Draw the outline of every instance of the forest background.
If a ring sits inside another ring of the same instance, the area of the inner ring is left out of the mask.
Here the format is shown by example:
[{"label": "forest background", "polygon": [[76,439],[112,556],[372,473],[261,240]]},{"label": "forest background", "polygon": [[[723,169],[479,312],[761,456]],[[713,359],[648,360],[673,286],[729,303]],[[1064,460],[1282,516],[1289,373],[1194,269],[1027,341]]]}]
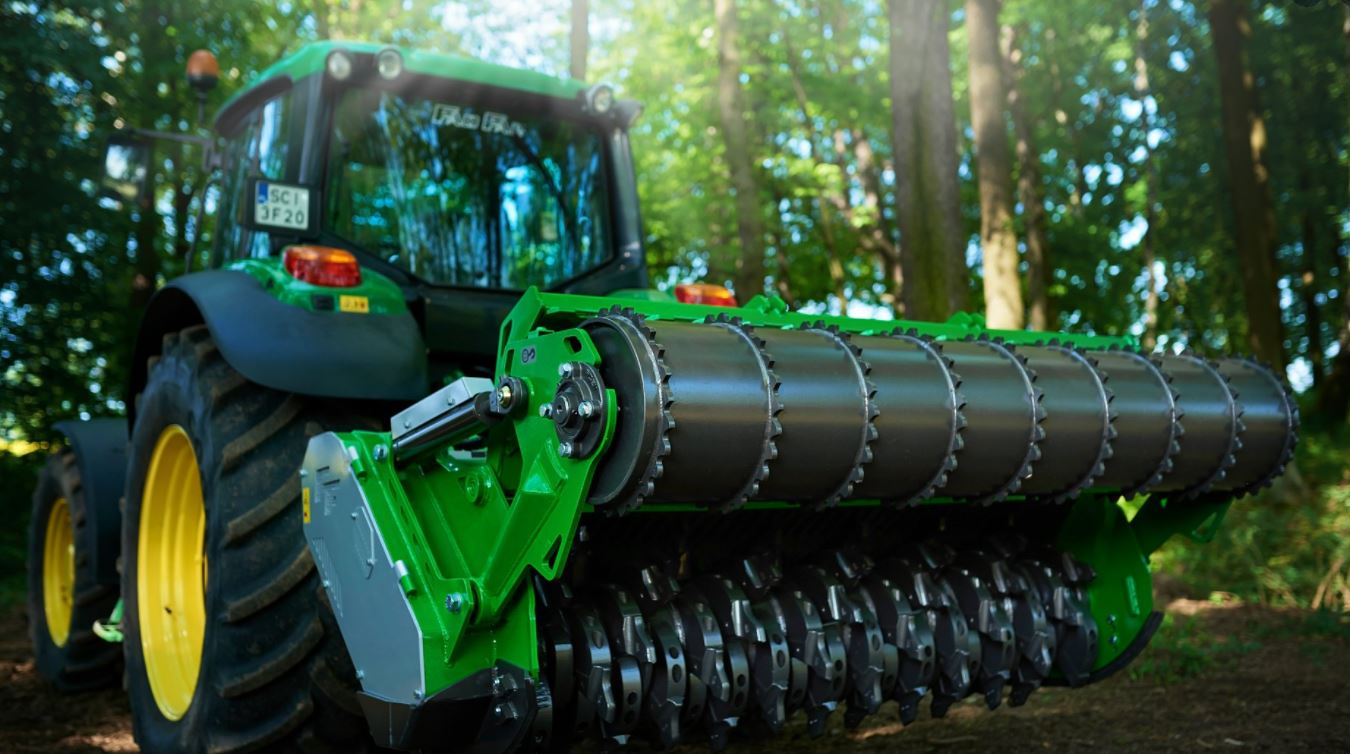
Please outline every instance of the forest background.
[{"label": "forest background", "polygon": [[1350,484],[1345,461],[1350,393],[1350,5],[1318,0],[622,0],[458,1],[39,0],[0,4],[0,512],[10,524],[0,535],[0,600],[11,601],[21,588],[28,496],[59,419],[121,414],[132,335],[151,293],[186,266],[201,157],[175,149],[157,151],[154,205],[141,213],[119,210],[95,191],[102,148],[109,135],[131,126],[186,132],[200,125],[181,67],[192,49],[210,48],[223,64],[217,104],[285,52],[315,38],[368,39],[430,48],[614,85],[646,107],[633,132],[649,263],[659,288],[690,280],[726,283],[742,298],[772,292],[801,310],[939,321],[960,310],[983,312],[992,326],[1133,335],[1146,347],[1254,354],[1286,372],[1304,410],[1304,431],[1296,472],[1260,499],[1237,506],[1215,544],[1169,546],[1162,567],[1200,595],[1221,588],[1252,601],[1350,610]]}]

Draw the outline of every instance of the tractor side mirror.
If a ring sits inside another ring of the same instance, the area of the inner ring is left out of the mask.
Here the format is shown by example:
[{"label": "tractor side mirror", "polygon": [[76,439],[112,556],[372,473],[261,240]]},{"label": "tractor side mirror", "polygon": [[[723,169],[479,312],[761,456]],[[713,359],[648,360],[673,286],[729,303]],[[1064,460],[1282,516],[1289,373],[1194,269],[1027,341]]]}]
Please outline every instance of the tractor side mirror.
[{"label": "tractor side mirror", "polygon": [[120,202],[134,203],[146,193],[152,153],[151,143],[146,139],[130,136],[117,135],[110,138],[105,148],[103,163],[103,174],[100,184],[100,194]]}]

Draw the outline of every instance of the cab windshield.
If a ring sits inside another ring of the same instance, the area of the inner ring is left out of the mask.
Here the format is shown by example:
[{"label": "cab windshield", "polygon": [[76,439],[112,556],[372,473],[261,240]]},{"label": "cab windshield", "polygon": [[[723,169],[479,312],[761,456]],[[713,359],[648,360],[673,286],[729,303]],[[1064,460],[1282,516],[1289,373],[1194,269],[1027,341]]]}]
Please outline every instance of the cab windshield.
[{"label": "cab windshield", "polygon": [[546,115],[529,116],[369,89],[351,89],[342,94],[336,109],[326,177],[325,227],[331,232],[433,284],[518,290],[531,286],[551,287],[594,269],[609,258],[605,169],[600,134],[579,122]]}]

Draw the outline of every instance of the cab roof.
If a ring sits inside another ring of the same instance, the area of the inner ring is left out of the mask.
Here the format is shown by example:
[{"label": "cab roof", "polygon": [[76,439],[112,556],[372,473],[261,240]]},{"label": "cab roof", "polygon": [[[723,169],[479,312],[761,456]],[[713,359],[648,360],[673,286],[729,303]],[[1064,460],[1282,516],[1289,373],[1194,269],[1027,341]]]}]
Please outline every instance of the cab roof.
[{"label": "cab roof", "polygon": [[395,49],[402,55],[405,70],[410,72],[518,90],[540,95],[563,98],[574,98],[586,88],[586,83],[572,79],[559,78],[533,71],[523,70],[450,54],[370,42],[348,41],[322,41],[307,44],[276,62],[256,76],[251,83],[230,97],[219,111],[223,115],[233,104],[256,90],[284,77],[294,81],[322,71],[331,52],[338,50],[372,55],[386,49]]}]

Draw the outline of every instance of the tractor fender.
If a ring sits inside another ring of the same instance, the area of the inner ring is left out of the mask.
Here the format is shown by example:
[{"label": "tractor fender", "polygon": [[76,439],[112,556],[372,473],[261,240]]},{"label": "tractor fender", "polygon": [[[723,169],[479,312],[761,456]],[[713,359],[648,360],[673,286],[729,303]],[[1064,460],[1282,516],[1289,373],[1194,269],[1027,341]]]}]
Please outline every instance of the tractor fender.
[{"label": "tractor fender", "polygon": [[154,295],[139,327],[131,369],[129,420],[134,423],[134,399],[147,383],[147,360],[160,352],[164,335],[197,324],[205,324],[227,362],[250,381],[275,390],[326,398],[409,401],[421,398],[428,389],[427,349],[417,324],[410,313],[372,314],[312,311],[282,302],[264,290],[254,277],[235,270],[211,270],[180,276]]},{"label": "tractor fender", "polygon": [[120,548],[120,501],[123,494],[127,467],[126,451],[128,440],[127,422],[121,418],[102,418],[84,421],[74,420],[58,422],[53,427],[65,436],[75,456],[78,467],[85,504],[86,526],[92,526],[95,533],[90,540],[94,551],[88,555],[94,560],[97,583],[116,586],[118,582],[117,564]]}]

